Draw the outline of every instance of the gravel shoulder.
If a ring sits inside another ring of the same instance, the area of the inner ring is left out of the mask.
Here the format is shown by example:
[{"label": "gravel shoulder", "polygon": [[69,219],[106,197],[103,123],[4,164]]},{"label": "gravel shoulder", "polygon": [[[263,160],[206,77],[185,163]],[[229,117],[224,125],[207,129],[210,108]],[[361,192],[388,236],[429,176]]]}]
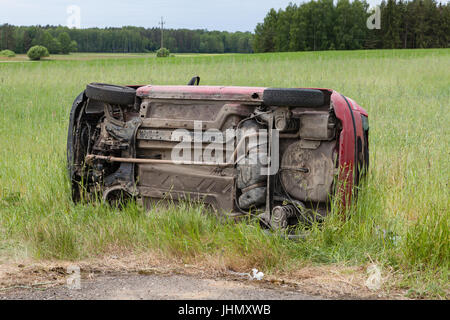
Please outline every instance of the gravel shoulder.
[{"label": "gravel shoulder", "polygon": [[[383,289],[375,291],[369,290],[365,284],[367,275],[365,266],[345,266],[335,265],[319,266],[307,265],[284,272],[270,272],[259,270],[265,273],[262,280],[250,280],[248,273],[253,272],[244,268],[237,270],[220,264],[215,260],[203,260],[199,263],[188,264],[151,253],[138,254],[108,255],[87,260],[73,261],[50,261],[18,258],[2,260],[0,255],[0,300],[9,299],[179,299],[248,299],[297,299],[405,299],[404,291]],[[67,285],[68,280],[79,278],[80,290],[69,289]],[[389,285],[389,272],[383,274],[384,284]],[[79,277],[74,277],[78,271]]]},{"label": "gravel shoulder", "polygon": [[131,274],[127,275],[108,275],[100,276],[94,279],[80,279],[80,289],[71,289],[66,285],[59,285],[55,287],[43,289],[29,288],[13,288],[0,294],[0,299],[5,300],[15,299],[38,300],[95,300],[99,299],[118,300],[128,299],[135,300],[157,300],[190,299],[201,300],[205,299],[250,300],[315,300],[324,298],[302,293],[297,290],[282,288],[271,289],[262,287],[257,284],[253,285],[248,281],[244,282],[225,280],[199,278],[185,275],[148,275]]}]

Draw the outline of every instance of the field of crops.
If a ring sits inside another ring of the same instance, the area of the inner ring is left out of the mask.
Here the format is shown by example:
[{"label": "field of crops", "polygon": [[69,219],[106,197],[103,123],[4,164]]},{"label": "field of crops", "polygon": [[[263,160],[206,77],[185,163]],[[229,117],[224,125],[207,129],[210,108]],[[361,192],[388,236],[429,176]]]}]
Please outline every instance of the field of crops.
[{"label": "field of crops", "polygon": [[[303,265],[341,264],[365,266],[369,263],[377,263],[390,278],[384,283],[385,289],[400,288],[410,297],[432,297],[449,298],[450,291],[448,278],[450,257],[449,225],[450,217],[450,153],[450,50],[425,50],[341,51],[211,56],[179,56],[161,59],[146,54],[122,58],[88,55],[72,55],[74,59],[33,62],[0,63],[0,263],[13,259],[34,259],[79,260],[122,250],[130,252],[151,252],[182,263],[208,264],[240,271],[255,267],[269,274],[288,273]],[[237,223],[219,222],[216,218],[201,214],[202,207],[185,204],[162,211],[145,213],[138,205],[132,204],[121,212],[100,203],[93,205],[73,204],[70,199],[70,185],[66,175],[65,148],[70,108],[73,100],[89,81],[122,84],[185,84],[194,75],[201,76],[201,84],[217,85],[332,88],[355,100],[369,112],[370,130],[370,174],[360,192],[358,204],[351,210],[352,218],[345,221],[332,214],[322,225],[311,227],[305,240],[296,242],[266,235],[253,223]]]}]

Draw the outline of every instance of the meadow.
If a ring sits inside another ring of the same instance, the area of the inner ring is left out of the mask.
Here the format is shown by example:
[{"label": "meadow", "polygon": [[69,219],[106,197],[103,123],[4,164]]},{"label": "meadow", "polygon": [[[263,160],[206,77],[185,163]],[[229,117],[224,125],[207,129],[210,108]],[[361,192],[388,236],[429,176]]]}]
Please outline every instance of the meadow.
[{"label": "meadow", "polygon": [[[57,260],[77,261],[114,252],[153,252],[169,260],[200,264],[205,263],[214,264],[219,268],[246,272],[255,266],[268,274],[288,274],[305,265],[321,266],[334,264],[364,266],[375,262],[387,273],[393,275],[385,287],[404,290],[406,296],[415,298],[430,297],[448,299],[450,295],[448,276],[450,257],[449,225],[450,217],[449,186],[450,160],[450,49],[430,49],[426,50],[401,50],[343,51],[225,55],[179,55],[172,58],[158,59],[151,55],[115,56],[79,54],[37,62],[0,63],[0,264],[12,259]],[[218,221],[215,217],[203,214],[202,206],[185,204],[165,210],[145,212],[138,204],[130,204],[122,212],[102,204],[72,204],[70,197],[70,185],[66,172],[66,141],[70,107],[75,97],[91,82],[122,84],[185,84],[193,75],[199,75],[203,85],[267,86],[272,87],[315,87],[332,88],[356,101],[369,112],[370,168],[368,178],[361,187],[358,203],[350,209],[351,219],[344,220],[332,214],[320,225],[314,225],[302,242],[267,236],[252,220],[235,223]]]}]

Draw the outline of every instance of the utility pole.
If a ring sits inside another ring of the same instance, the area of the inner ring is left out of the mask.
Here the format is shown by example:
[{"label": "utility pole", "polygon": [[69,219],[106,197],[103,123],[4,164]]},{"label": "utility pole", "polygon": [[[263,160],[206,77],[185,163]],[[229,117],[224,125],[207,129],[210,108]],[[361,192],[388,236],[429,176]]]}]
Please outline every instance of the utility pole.
[{"label": "utility pole", "polygon": [[163,48],[163,32],[165,21],[164,22],[163,17],[161,17],[161,20],[159,24],[160,24],[161,28],[161,48]]}]

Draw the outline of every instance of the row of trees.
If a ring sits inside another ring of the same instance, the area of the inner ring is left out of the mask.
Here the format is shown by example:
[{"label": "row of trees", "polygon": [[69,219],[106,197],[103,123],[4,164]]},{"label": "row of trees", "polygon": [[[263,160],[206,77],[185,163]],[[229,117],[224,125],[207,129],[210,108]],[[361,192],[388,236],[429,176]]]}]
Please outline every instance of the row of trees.
[{"label": "row of trees", "polygon": [[66,54],[77,51],[78,46],[76,41],[72,40],[67,30],[60,28],[50,29],[52,28],[43,28],[38,26],[26,27],[16,27],[8,24],[0,25],[0,49],[8,49],[18,53],[25,53],[32,47],[37,45],[46,47],[50,53],[55,54],[59,53]]},{"label": "row of trees", "polygon": [[[47,47],[51,53],[66,53],[68,41],[69,38],[69,51],[73,51],[77,48],[81,52],[121,52],[128,53],[156,51],[160,47],[161,33],[160,29],[156,28],[149,29],[138,27],[73,29],[65,27],[43,26],[19,27],[6,24],[0,26],[0,49],[8,49],[20,53],[25,53],[31,46],[40,45]],[[215,53],[237,52],[242,53],[252,53],[252,32],[227,32],[179,29],[164,30],[164,46],[172,52]]]},{"label": "row of trees", "polygon": [[355,0],[351,2],[347,0],[318,0],[296,5],[291,3],[285,10],[277,10],[271,9],[265,18],[263,23],[258,24],[256,28],[253,47],[255,52],[318,50],[331,50],[335,49],[346,50],[350,49],[395,48],[417,48],[450,47],[450,3],[444,4],[438,3],[434,0],[426,0],[398,1],[394,0],[382,1],[380,5],[380,28],[368,29],[366,20],[375,13],[374,9],[370,10],[366,0]]},{"label": "row of trees", "polygon": [[[216,53],[239,52],[237,53],[288,51],[378,48],[417,48],[450,47],[450,3],[442,4],[432,0],[382,0],[380,7],[380,29],[368,29],[366,20],[374,13],[365,0],[313,0],[299,5],[290,3],[284,10],[270,10],[262,23],[257,24],[254,34],[247,32],[227,32],[180,29],[169,29],[164,31],[164,45],[172,52]],[[161,37],[160,29],[139,27],[72,29],[66,27],[43,26],[19,27],[6,24],[0,26],[0,50],[7,49],[24,54],[31,46],[40,45],[47,47],[50,53],[66,53],[77,50],[81,52],[123,52],[127,53],[156,51],[160,47]]]}]

